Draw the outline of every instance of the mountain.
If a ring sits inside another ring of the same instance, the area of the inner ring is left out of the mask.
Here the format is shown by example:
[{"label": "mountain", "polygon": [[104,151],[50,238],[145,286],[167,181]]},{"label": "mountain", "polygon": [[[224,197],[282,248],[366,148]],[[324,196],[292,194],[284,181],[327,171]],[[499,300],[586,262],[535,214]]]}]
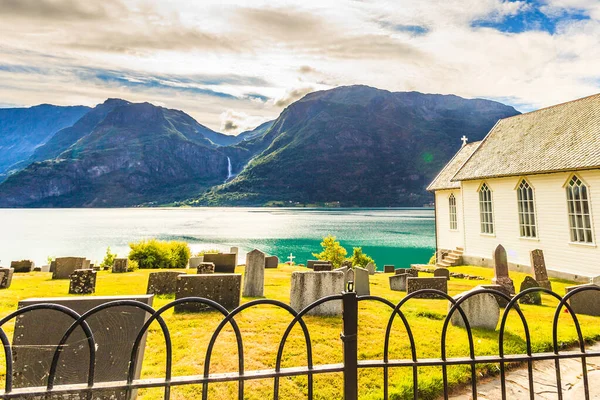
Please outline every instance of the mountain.
[{"label": "mountain", "polygon": [[243,132],[236,136],[239,140],[238,142],[250,140],[261,136],[269,130],[273,124],[274,124],[275,120],[265,122],[254,129]]},{"label": "mountain", "polygon": [[0,165],[0,174],[7,172],[12,165],[28,159],[38,147],[47,142],[57,131],[72,125],[91,109],[81,106],[70,106],[66,107],[44,104],[28,108],[10,108],[0,109]]},{"label": "mountain", "polygon": [[[10,176],[0,187],[0,207],[81,207],[126,206],[157,202],[164,203],[187,198],[225,180],[228,172],[227,156],[202,134],[202,126],[191,117],[181,111],[168,109],[145,103],[133,104],[122,101],[109,101],[109,105],[89,111],[95,113],[62,135],[76,141],[56,157],[50,150],[47,154],[53,159],[33,163],[24,169]],[[56,139],[52,148],[55,152],[69,142]]]},{"label": "mountain", "polygon": [[460,147],[462,134],[473,141],[482,139],[499,119],[519,114],[514,108],[493,101],[478,99],[471,100],[452,95],[423,94],[416,92],[391,92],[364,86],[349,86],[311,93],[287,107],[273,124],[261,135],[233,147],[230,151],[238,164],[249,163],[235,179],[214,188],[189,203],[197,205],[261,205],[273,202],[298,202],[308,204],[336,202],[346,206],[420,206],[433,200],[424,188]]}]

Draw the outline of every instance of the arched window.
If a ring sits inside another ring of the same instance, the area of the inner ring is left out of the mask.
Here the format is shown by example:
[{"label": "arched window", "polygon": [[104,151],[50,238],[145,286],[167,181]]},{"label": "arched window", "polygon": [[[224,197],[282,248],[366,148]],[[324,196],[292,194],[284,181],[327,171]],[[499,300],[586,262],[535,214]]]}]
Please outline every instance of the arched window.
[{"label": "arched window", "polygon": [[520,234],[521,237],[532,238],[536,238],[537,236],[534,199],[534,194],[533,189],[525,179],[522,179],[517,189],[518,207]]},{"label": "arched window", "polygon": [[481,225],[481,233],[488,234],[493,234],[494,232],[493,216],[492,201],[492,193],[486,183],[483,183],[479,190],[480,221]]},{"label": "arched window", "polygon": [[452,230],[457,230],[457,220],[456,199],[454,195],[454,194],[449,195],[449,207],[450,229]]},{"label": "arched window", "polygon": [[566,187],[571,241],[573,242],[592,243],[593,241],[590,211],[589,196],[587,186],[574,174],[570,179]]}]

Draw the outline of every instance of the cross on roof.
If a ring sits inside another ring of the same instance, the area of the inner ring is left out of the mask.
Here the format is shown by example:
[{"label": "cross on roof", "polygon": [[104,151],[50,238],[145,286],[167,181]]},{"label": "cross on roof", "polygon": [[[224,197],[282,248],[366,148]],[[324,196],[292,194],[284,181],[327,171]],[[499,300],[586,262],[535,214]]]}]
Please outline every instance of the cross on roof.
[{"label": "cross on roof", "polygon": [[464,134],[461,139],[463,143],[462,146],[465,146],[467,143],[468,139]]}]

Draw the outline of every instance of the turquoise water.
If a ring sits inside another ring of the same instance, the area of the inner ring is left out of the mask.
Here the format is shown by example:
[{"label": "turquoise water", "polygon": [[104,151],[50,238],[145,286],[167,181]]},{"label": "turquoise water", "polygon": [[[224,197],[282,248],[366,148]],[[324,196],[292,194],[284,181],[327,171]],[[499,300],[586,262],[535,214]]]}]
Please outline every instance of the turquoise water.
[{"label": "turquoise water", "polygon": [[362,246],[364,252],[373,257],[380,270],[386,263],[406,268],[412,263],[425,263],[433,253],[435,244],[433,210],[420,208],[376,209],[194,208],[162,208],[150,209],[0,209],[0,265],[9,265],[11,260],[32,259],[39,265],[45,264],[48,256],[83,256],[95,262],[101,261],[108,245],[121,256],[127,256],[129,242],[152,237],[165,240],[185,240],[194,252],[209,249],[227,250],[232,246],[239,246],[242,262],[246,252],[257,248],[269,254],[276,255],[283,261],[292,253],[297,264],[312,258],[311,253],[320,251],[320,242],[323,235],[334,234],[350,254],[354,246]]}]

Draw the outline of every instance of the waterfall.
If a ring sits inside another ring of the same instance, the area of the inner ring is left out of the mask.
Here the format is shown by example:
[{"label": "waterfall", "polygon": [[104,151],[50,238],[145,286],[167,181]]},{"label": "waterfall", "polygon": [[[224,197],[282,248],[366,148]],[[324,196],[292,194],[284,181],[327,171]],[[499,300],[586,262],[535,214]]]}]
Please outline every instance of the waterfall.
[{"label": "waterfall", "polygon": [[227,177],[225,181],[226,182],[233,176],[232,171],[232,166],[231,162],[230,157],[227,157],[228,163],[228,172]]}]

